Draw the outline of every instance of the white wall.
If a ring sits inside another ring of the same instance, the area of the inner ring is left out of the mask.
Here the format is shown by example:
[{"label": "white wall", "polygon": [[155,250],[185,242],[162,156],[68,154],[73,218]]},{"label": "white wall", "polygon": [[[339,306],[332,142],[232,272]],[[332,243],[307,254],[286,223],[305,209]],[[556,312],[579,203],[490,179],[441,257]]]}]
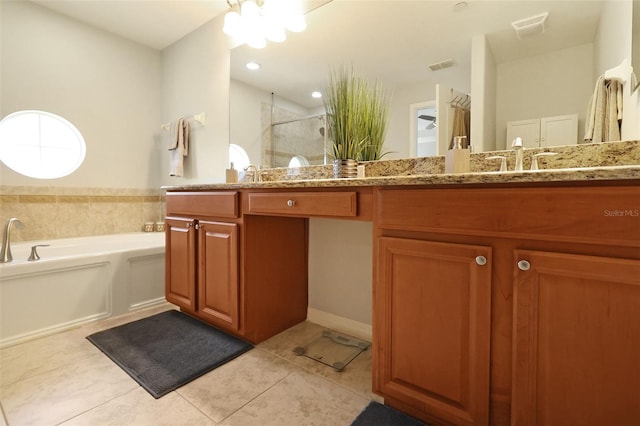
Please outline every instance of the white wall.
[{"label": "white wall", "polygon": [[472,37],[471,62],[471,93],[472,97],[471,114],[471,143],[475,152],[491,151],[496,149],[496,130],[495,126],[496,108],[496,68],[495,61],[487,43],[486,37],[482,34]]},{"label": "white wall", "polygon": [[310,219],[309,236],[309,307],[364,324],[371,324],[372,318],[373,228],[372,223],[330,219]]},{"label": "white wall", "polygon": [[225,170],[228,166],[229,120],[229,93],[230,81],[229,68],[230,60],[228,40],[222,31],[223,15],[202,26],[162,51],[162,117],[163,123],[174,121],[180,117],[187,117],[204,112],[206,116],[206,124],[202,126],[194,124],[191,129],[189,155],[184,159],[184,177],[169,177],[169,155],[166,149],[168,135],[165,131],[162,140],[163,146],[161,162],[161,184],[166,185],[225,182]]},{"label": "white wall", "polygon": [[236,80],[231,80],[230,101],[230,142],[243,147],[249,156],[251,163],[257,165],[262,164],[261,130],[262,124],[261,107],[262,103],[271,103],[270,94],[264,91]]},{"label": "white wall", "polygon": [[87,144],[86,159],[82,166],[70,176],[52,180],[39,180],[20,175],[0,164],[0,181],[5,185],[125,188],[157,188],[159,184],[159,146],[158,142],[160,119],[160,52],[140,45],[66,17],[29,2],[3,2],[1,4],[1,74],[0,113],[2,117],[19,110],[38,109],[55,113],[72,122],[82,133]]},{"label": "white wall", "polygon": [[578,131],[578,142],[584,139],[584,121],[590,97],[593,92],[594,79],[592,74],[593,62],[593,44],[590,43],[504,63],[497,64],[496,127],[497,148],[501,149],[505,148],[506,126],[508,121],[531,119],[577,113],[579,118]]},{"label": "white wall", "polygon": [[391,159],[406,158],[410,157],[410,146],[412,142],[410,138],[410,127],[411,123],[410,108],[411,104],[435,100],[435,84],[425,83],[399,88],[392,93],[391,98],[389,112],[387,133],[383,147],[383,152],[389,152],[389,154],[382,158],[386,160]]},{"label": "white wall", "polygon": [[[594,44],[594,80],[608,69],[618,66],[625,58],[631,59],[632,39],[632,0],[627,0],[605,2],[599,24],[598,30]],[[628,84],[624,87],[623,96],[623,119],[621,140],[640,140],[640,91],[636,91],[631,95]],[[637,76],[639,71],[635,70]]]}]

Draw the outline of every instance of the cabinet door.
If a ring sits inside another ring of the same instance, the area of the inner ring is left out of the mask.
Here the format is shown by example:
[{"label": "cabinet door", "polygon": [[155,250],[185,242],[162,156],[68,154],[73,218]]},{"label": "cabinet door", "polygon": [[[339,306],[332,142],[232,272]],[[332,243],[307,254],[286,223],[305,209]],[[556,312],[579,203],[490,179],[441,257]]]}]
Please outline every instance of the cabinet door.
[{"label": "cabinet door", "polygon": [[434,418],[461,425],[488,425],[491,267],[491,248],[487,247],[382,237],[378,241],[376,285],[374,291],[374,390],[386,397],[393,398],[412,408],[411,413],[428,422]]},{"label": "cabinet door", "polygon": [[515,261],[521,261],[515,273],[514,306],[514,338],[512,404],[512,425],[524,426],[565,425],[640,425],[640,260],[620,259],[534,251],[516,251]]},{"label": "cabinet door", "polygon": [[540,119],[533,119],[529,120],[511,121],[507,123],[507,136],[505,149],[510,150],[513,140],[517,137],[521,137],[524,148],[536,148],[540,146]]},{"label": "cabinet door", "polygon": [[578,132],[578,114],[567,115],[542,118],[540,121],[540,146],[543,147],[577,144]]},{"label": "cabinet door", "polygon": [[211,322],[235,331],[239,329],[238,318],[239,303],[238,280],[238,224],[227,223],[199,221],[198,254],[199,260],[198,283],[198,307],[199,315]]},{"label": "cabinet door", "polygon": [[166,218],[166,231],[165,266],[166,267],[165,290],[166,300],[183,308],[193,311],[196,307],[196,299],[195,292],[196,288],[195,273],[195,220],[191,219]]}]

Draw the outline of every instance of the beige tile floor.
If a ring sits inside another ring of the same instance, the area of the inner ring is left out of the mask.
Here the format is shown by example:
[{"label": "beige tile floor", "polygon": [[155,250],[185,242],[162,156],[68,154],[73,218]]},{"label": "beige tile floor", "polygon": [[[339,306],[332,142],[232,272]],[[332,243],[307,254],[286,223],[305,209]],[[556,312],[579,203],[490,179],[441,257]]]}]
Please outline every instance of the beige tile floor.
[{"label": "beige tile floor", "polygon": [[169,309],[169,304],[164,306],[109,319],[0,350],[0,426],[45,425],[85,426],[102,425],[201,425],[250,426],[349,425],[371,399],[381,400],[371,392],[371,350],[364,351],[341,373],[308,358],[294,355],[292,349],[305,344],[324,329],[316,324],[304,322],[260,344],[245,354],[159,399],[155,399],[89,342],[84,338],[89,334]]}]

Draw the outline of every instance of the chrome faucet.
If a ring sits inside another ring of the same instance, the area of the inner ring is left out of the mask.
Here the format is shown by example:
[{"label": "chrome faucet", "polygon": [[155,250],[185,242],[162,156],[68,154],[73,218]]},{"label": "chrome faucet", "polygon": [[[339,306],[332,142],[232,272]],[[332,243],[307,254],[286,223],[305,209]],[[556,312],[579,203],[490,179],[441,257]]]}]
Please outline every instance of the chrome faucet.
[{"label": "chrome faucet", "polygon": [[521,137],[516,137],[512,143],[512,147],[515,152],[515,164],[514,171],[518,172],[519,171],[523,171],[523,155],[524,149]]},{"label": "chrome faucet", "polygon": [[11,230],[14,223],[18,230],[25,228],[21,221],[17,218],[10,218],[6,223],[4,229],[3,235],[2,246],[0,253],[0,263],[7,263],[12,261],[13,259],[10,246],[10,242]]},{"label": "chrome faucet", "polygon": [[255,183],[260,181],[260,175],[257,166],[253,165],[254,164],[250,164],[244,168],[245,173],[246,172],[251,172],[252,174],[252,179],[251,181]]}]

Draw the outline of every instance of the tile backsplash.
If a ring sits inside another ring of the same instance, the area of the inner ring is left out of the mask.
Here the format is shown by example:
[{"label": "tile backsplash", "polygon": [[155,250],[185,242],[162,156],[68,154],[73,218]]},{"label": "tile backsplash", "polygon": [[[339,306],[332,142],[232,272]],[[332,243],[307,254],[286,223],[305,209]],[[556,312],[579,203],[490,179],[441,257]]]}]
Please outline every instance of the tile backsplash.
[{"label": "tile backsplash", "polygon": [[19,218],[25,227],[12,233],[12,241],[26,241],[135,232],[142,232],[144,223],[164,220],[164,192],[158,189],[65,188],[61,187],[15,186],[0,185],[0,217],[2,227],[11,216]]}]

